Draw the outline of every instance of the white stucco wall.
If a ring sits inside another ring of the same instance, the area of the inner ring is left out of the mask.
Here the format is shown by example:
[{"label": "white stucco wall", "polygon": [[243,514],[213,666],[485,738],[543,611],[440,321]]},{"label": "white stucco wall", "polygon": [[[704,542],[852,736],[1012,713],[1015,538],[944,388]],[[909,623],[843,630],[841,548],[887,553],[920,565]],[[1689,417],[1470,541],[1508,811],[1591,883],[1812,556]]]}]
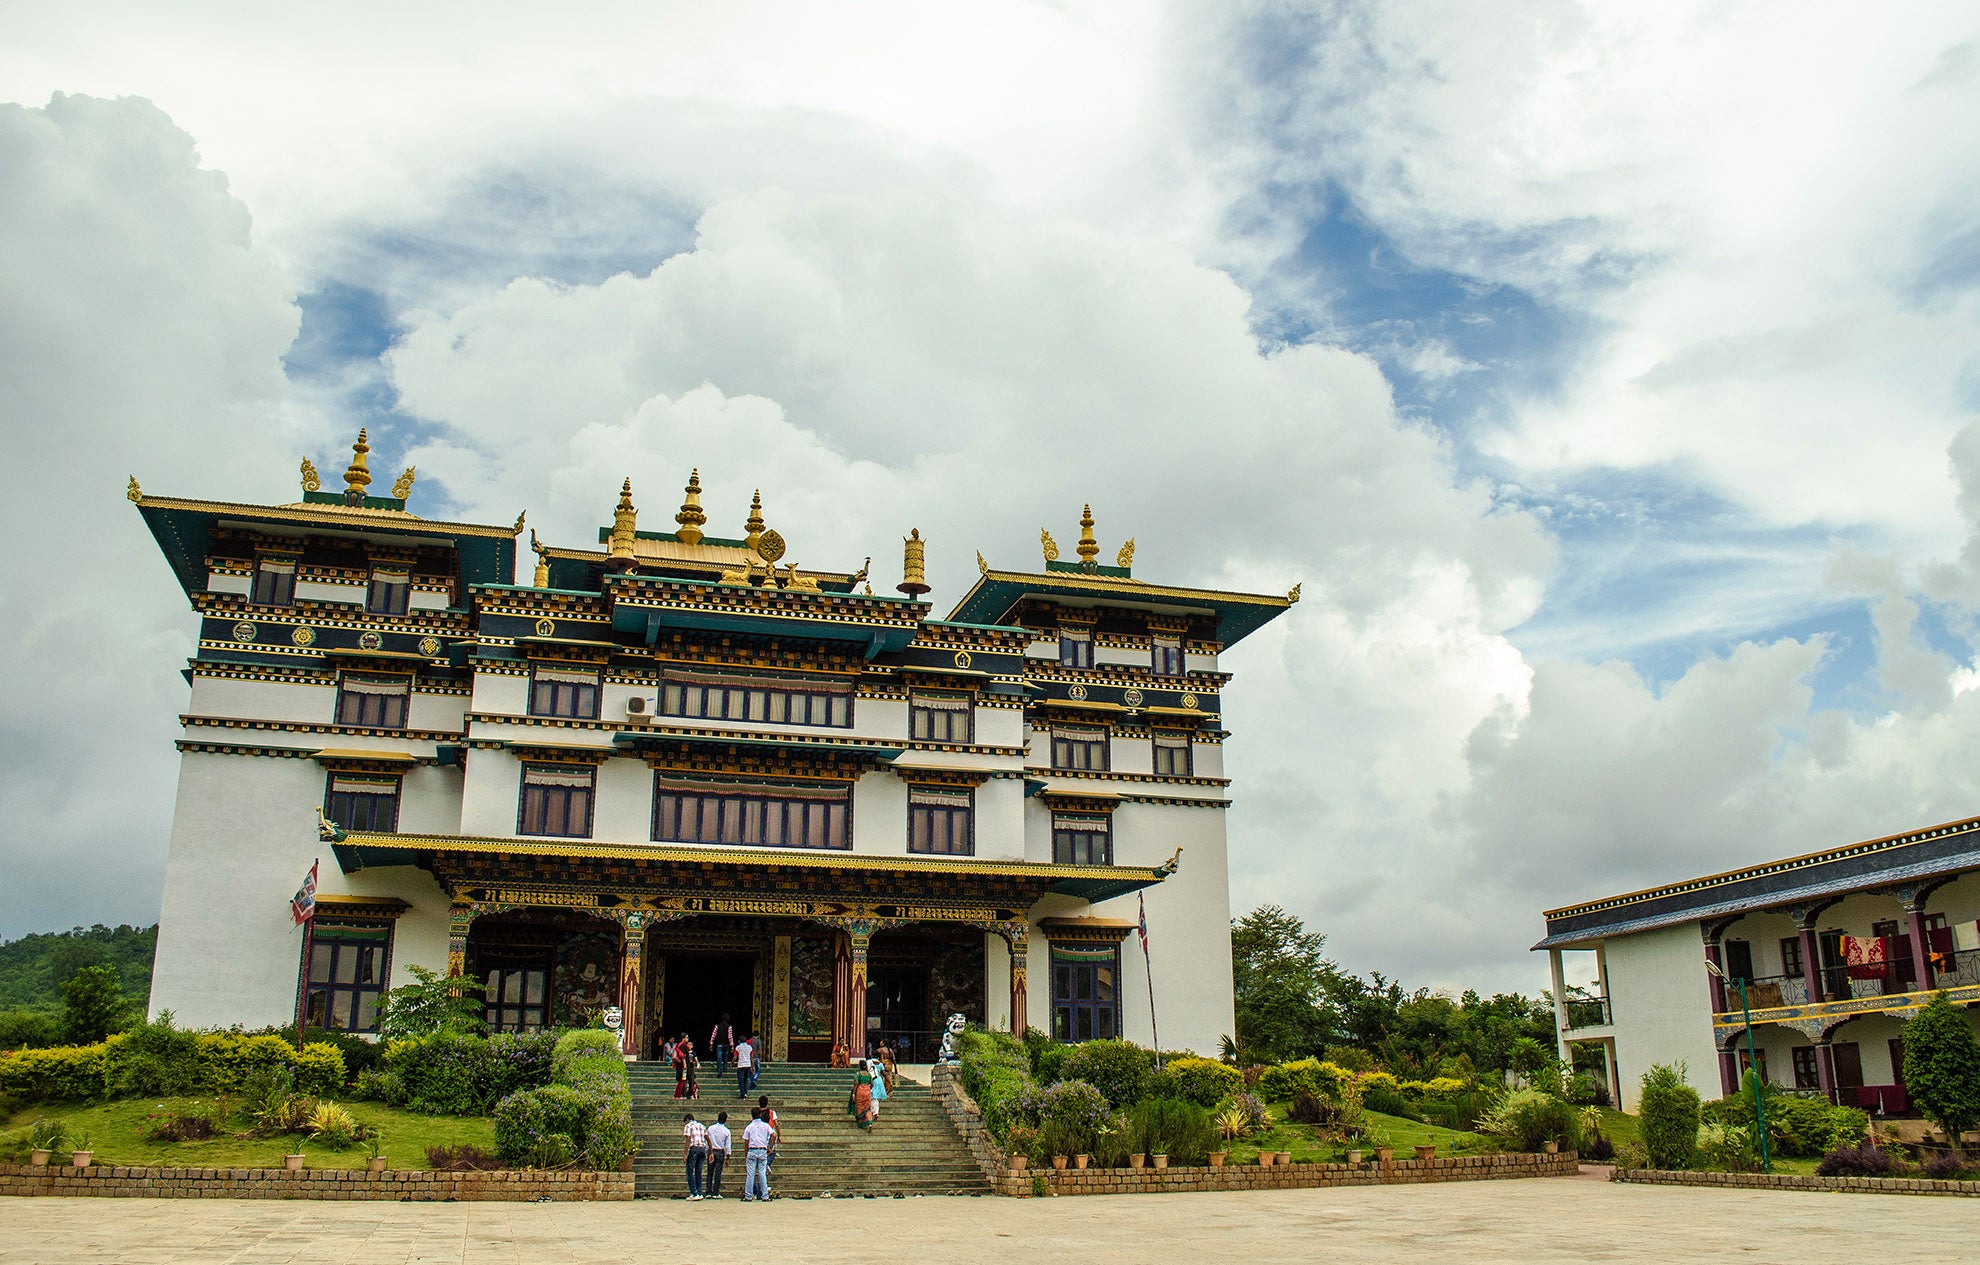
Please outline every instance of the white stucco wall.
[{"label": "white stucco wall", "polygon": [[1708,1099],[1719,1093],[1718,1058],[1711,1031],[1711,1001],[1701,935],[1697,924],[1686,924],[1604,940],[1620,1082],[1626,1110],[1635,1111],[1639,1081],[1652,1064],[1685,1062],[1689,1083]]}]

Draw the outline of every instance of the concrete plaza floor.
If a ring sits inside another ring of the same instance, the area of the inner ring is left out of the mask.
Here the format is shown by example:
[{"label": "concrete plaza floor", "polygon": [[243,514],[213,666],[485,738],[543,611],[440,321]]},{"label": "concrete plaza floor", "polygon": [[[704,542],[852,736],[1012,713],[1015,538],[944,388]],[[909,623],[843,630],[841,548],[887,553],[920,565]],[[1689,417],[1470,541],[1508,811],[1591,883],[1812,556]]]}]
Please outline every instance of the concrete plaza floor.
[{"label": "concrete plaza floor", "polygon": [[59,1198],[0,1199],[0,1263],[180,1265],[195,1262],[453,1265],[463,1263],[785,1262],[961,1262],[1069,1257],[1125,1262],[1279,1261],[1628,1262],[1932,1262],[1970,1259],[1980,1232],[1980,1200],[1612,1185],[1590,1180],[1524,1180],[1473,1184],[1023,1200],[977,1198],[685,1203],[673,1200],[607,1204],[429,1204]]}]

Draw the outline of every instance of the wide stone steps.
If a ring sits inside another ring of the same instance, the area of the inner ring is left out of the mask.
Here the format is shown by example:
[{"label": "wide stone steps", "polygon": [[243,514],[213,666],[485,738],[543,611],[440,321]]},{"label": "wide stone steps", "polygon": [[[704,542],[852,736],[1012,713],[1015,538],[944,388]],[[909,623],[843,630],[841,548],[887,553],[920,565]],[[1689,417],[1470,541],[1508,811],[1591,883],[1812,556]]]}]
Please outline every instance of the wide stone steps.
[{"label": "wide stone steps", "polygon": [[[757,1095],[767,1095],[778,1114],[783,1136],[770,1187],[777,1196],[892,1196],[987,1193],[986,1182],[964,1143],[927,1087],[900,1080],[871,1130],[857,1130],[845,1110],[855,1073],[811,1065],[772,1064],[746,1100],[735,1097],[733,1071],[719,1078],[705,1066],[698,1100],[673,1099],[674,1078],[671,1067],[651,1063],[629,1065],[634,1101],[634,1129],[641,1146],[634,1168],[640,1197],[669,1197],[685,1193],[679,1124],[683,1112],[691,1109],[704,1124],[725,1110],[738,1140]],[[739,1150],[723,1178],[725,1197],[739,1197],[744,1166]]]}]

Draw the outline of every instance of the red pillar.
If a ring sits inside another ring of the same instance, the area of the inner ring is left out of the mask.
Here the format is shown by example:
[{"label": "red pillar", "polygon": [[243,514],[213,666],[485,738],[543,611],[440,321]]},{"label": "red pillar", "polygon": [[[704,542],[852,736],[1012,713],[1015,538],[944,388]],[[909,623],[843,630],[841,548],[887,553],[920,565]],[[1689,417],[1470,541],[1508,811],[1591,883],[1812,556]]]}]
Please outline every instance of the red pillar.
[{"label": "red pillar", "polygon": [[1824,1097],[1834,1101],[1835,1079],[1831,1044],[1826,1040],[1819,1040],[1815,1045],[1818,1086]]},{"label": "red pillar", "polygon": [[1922,901],[1907,912],[1911,955],[1913,962],[1916,982],[1914,988],[1920,991],[1928,991],[1933,987],[1933,983],[1926,940],[1925,915]]},{"label": "red pillar", "polygon": [[868,957],[870,934],[860,929],[849,933],[849,1015],[848,1024],[851,1034],[848,1051],[854,1059],[866,1057],[868,1042],[867,1029]]},{"label": "red pillar", "polygon": [[1722,1096],[1731,1096],[1740,1090],[1740,1073],[1737,1054],[1733,1049],[1720,1049],[1720,1067],[1722,1083]]},{"label": "red pillar", "polygon": [[[1714,1013],[1723,1013],[1729,1009],[1726,984],[1721,973],[1708,972],[1708,980],[1712,997],[1712,1006]],[[1709,941],[1705,946],[1706,957],[1713,966],[1723,970],[1723,958],[1721,946],[1717,941]]]},{"label": "red pillar", "polygon": [[1802,968],[1809,1003],[1823,1001],[1820,964],[1816,931],[1812,926],[1805,926],[1798,931],[1802,949]]},{"label": "red pillar", "polygon": [[844,1047],[849,1055],[853,1052],[851,1037],[851,970],[849,938],[843,931],[835,940],[835,969],[833,1023],[833,1045]]}]

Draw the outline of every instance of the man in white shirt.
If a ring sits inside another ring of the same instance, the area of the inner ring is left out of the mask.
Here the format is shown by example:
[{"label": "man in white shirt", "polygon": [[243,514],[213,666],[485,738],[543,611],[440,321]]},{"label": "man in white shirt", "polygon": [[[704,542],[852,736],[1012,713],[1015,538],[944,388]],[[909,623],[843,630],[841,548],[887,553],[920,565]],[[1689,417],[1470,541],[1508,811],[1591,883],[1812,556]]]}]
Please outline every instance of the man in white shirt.
[{"label": "man in white shirt", "polygon": [[753,1080],[754,1050],[752,1042],[744,1041],[735,1047],[738,1100],[746,1098]]},{"label": "man in white shirt", "polygon": [[685,1114],[683,1128],[686,1182],[688,1190],[687,1200],[698,1201],[702,1199],[703,1172],[708,1153],[709,1136],[707,1128],[695,1119],[694,1115],[690,1112]]},{"label": "man in white shirt", "polygon": [[775,1138],[775,1130],[764,1120],[761,1109],[752,1109],[752,1122],[743,1130],[746,1148],[745,1201],[759,1200],[766,1201],[770,1199],[767,1178],[770,1148]]},{"label": "man in white shirt", "polygon": [[719,1112],[715,1123],[707,1129],[709,1146],[707,1179],[704,1188],[707,1199],[718,1199],[722,1197],[721,1187],[724,1170],[732,1152],[732,1134],[726,1123],[727,1117],[726,1112]]}]

